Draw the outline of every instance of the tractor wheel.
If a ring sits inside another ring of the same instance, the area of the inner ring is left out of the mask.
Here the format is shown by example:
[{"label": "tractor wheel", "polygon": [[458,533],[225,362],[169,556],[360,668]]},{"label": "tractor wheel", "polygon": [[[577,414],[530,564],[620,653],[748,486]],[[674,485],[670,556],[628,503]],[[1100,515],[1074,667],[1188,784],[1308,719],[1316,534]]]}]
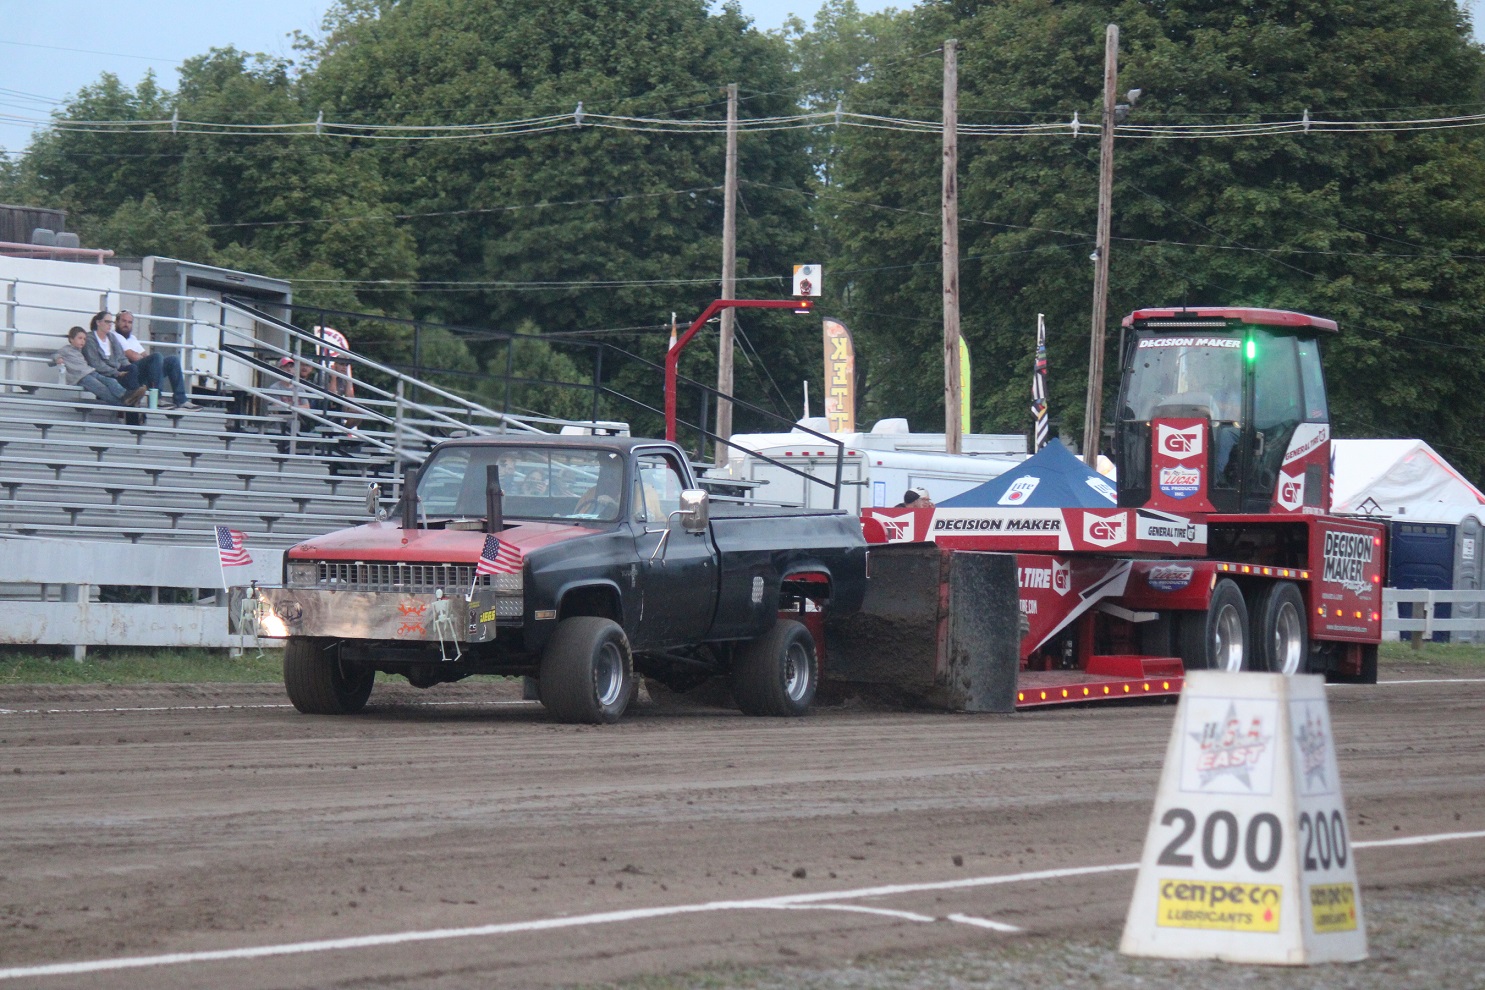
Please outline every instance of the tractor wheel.
[{"label": "tractor wheel", "polygon": [[1277,582],[1263,589],[1254,602],[1252,618],[1252,669],[1289,675],[1307,672],[1309,647],[1305,606],[1299,589],[1292,582]]},{"label": "tractor wheel", "polygon": [[814,697],[818,682],[818,667],[813,637],[805,626],[795,620],[779,620],[770,631],[741,647],[735,656],[731,679],[732,694],[740,710],[746,714],[762,716],[799,716],[807,712]]},{"label": "tractor wheel", "polygon": [[373,668],[342,662],[338,643],[325,639],[297,636],[288,638],[284,654],[284,682],[290,700],[296,709],[305,714],[339,715],[356,713],[363,709],[372,691],[375,675]]},{"label": "tractor wheel", "polygon": [[1214,586],[1206,613],[1187,613],[1182,616],[1180,631],[1180,653],[1186,669],[1219,670],[1237,673],[1250,667],[1248,644],[1249,616],[1241,590],[1231,579],[1222,579]]},{"label": "tractor wheel", "polygon": [[541,702],[557,721],[573,723],[614,723],[623,715],[632,695],[633,669],[630,648],[622,628],[609,619],[592,616],[576,616],[562,620],[546,645],[541,662],[538,684]]}]

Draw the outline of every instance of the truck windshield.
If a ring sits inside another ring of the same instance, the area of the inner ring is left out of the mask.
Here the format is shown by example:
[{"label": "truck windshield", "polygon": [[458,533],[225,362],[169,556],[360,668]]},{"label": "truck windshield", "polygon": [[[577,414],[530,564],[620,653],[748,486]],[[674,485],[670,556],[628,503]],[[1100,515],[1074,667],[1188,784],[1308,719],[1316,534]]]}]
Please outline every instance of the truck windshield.
[{"label": "truck windshield", "polygon": [[505,516],[536,519],[613,521],[618,518],[623,477],[623,459],[615,452],[598,449],[470,445],[446,447],[436,452],[420,472],[417,485],[422,511],[429,517],[477,518],[485,516],[487,467],[498,466]]},{"label": "truck windshield", "polygon": [[1200,417],[1216,422],[1235,422],[1240,420],[1243,382],[1242,343],[1239,337],[1210,334],[1179,336],[1164,334],[1139,337],[1135,348],[1126,397],[1120,416],[1126,421],[1147,422],[1157,415]]}]

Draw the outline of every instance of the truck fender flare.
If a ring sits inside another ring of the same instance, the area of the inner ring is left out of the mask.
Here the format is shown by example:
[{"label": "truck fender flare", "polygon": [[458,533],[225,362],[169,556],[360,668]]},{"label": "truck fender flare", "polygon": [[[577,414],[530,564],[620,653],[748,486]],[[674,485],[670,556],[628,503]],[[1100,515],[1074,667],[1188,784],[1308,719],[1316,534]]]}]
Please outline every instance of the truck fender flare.
[{"label": "truck fender flare", "polygon": [[785,584],[792,582],[807,584],[823,585],[824,595],[816,596],[822,601],[828,601],[832,596],[834,581],[833,575],[829,567],[818,561],[798,562],[786,570],[780,580],[781,588]]},{"label": "truck fender flare", "polygon": [[559,618],[567,618],[565,607],[570,595],[595,592],[601,595],[612,604],[612,613],[584,612],[580,614],[601,614],[624,626],[623,595],[617,583],[609,579],[579,578],[560,586],[554,598]]}]

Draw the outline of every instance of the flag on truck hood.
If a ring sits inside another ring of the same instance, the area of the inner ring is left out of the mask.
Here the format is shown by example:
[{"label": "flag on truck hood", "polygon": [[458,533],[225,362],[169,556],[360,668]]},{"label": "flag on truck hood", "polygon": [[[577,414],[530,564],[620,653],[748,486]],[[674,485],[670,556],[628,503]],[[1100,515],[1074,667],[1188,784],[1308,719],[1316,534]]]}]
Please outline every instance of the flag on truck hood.
[{"label": "flag on truck hood", "polygon": [[520,572],[523,562],[523,555],[520,549],[508,541],[500,541],[493,533],[486,536],[476,570],[476,575],[493,574],[511,574]]},{"label": "flag on truck hood", "polygon": [[244,547],[245,533],[219,525],[214,528],[221,567],[252,564],[252,559]]},{"label": "flag on truck hood", "polygon": [[1003,474],[977,487],[937,503],[940,508],[1013,507],[1107,509],[1117,504],[1117,493],[1113,485],[1099,473],[1086,466],[1057,439],[1052,438],[1039,452]]}]

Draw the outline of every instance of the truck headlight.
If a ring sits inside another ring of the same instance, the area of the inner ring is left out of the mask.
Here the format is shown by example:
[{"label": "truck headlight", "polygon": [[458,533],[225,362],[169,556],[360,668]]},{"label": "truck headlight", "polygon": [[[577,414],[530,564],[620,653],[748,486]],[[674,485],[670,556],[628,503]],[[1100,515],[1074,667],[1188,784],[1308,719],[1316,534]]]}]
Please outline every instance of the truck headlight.
[{"label": "truck headlight", "polygon": [[286,587],[311,588],[317,585],[318,577],[318,563],[314,561],[289,561],[286,570]]}]

